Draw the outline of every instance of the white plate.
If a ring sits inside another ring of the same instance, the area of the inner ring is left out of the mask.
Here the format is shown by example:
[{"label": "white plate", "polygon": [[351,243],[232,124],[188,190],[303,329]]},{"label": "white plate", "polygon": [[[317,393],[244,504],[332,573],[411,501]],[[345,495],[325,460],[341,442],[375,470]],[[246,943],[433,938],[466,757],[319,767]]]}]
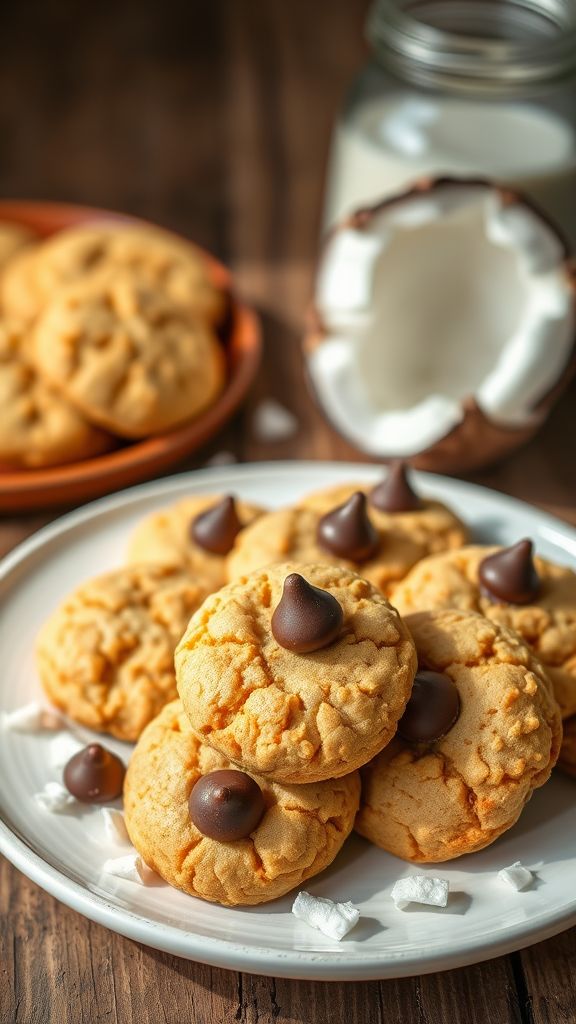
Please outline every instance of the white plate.
[{"label": "white plate", "polygon": [[[51,735],[2,734],[0,746],[0,850],[23,872],[57,898],[88,917],[124,935],[167,952],[219,966],[267,975],[332,980],[384,978],[448,969],[502,954],[545,938],[576,922],[576,825],[574,784],[560,775],[535,794],[517,826],[488,849],[444,866],[412,867],[354,836],[331,867],[306,887],[314,893],[357,903],[363,916],[359,925],[339,945],[298,921],[290,914],[291,897],[253,909],[227,909],[196,900],[167,886],[143,887],[126,880],[100,881],[102,860],[123,852],[103,843],[99,812],[89,808],[80,814],[54,815],[40,811],[32,797],[48,780],[60,777],[50,760]],[[3,605],[0,633],[0,710],[12,710],[40,695],[33,654],[34,638],[44,618],[69,590],[88,577],[122,563],[128,534],[139,518],[181,495],[204,492],[234,492],[247,499],[270,505],[287,504],[312,489],[353,479],[377,480],[379,469],[363,465],[314,463],[273,463],[195,472],[129,490],[76,511],[34,535],[4,560],[0,581]],[[527,534],[535,538],[539,552],[562,563],[575,564],[576,530],[526,505],[490,491],[445,478],[419,475],[417,482],[424,494],[444,499],[467,520],[477,539],[509,543]],[[447,909],[416,908],[396,911],[388,893],[396,878],[415,871],[450,879],[451,895]],[[516,894],[496,878],[498,869],[519,859],[538,874],[531,890]],[[110,742],[127,759],[129,747]],[[90,735],[86,730],[74,730],[83,740]]]}]

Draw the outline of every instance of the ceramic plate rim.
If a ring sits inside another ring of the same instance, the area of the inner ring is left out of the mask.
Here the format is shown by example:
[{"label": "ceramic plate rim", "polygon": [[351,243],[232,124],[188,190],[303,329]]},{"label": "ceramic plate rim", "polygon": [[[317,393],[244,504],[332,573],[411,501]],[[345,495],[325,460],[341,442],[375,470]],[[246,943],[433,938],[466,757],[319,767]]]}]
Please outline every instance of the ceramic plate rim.
[{"label": "ceramic plate rim", "polygon": [[[366,980],[396,978],[456,968],[500,956],[553,936],[576,922],[576,898],[561,908],[539,915],[536,920],[511,925],[501,939],[465,940],[456,952],[448,943],[431,954],[424,949],[421,953],[397,956],[382,962],[381,954],[347,960],[345,948],[327,951],[270,950],[264,947],[246,946],[229,940],[183,931],[109,904],[104,896],[92,892],[43,859],[27,842],[0,817],[0,852],[30,879],[61,902],[92,920],[131,939],[172,954],[215,966],[268,976],[323,980]],[[165,495],[169,498],[190,483],[211,485],[224,476],[241,484],[248,478],[273,473],[303,475],[333,470],[352,475],[374,476],[379,467],[365,462],[296,461],[260,462],[197,470],[142,484],[96,500],[57,519],[32,535],[6,555],[0,564],[0,599],[13,574],[48,544],[67,532],[123,507]],[[527,503],[482,486],[427,473],[417,473],[416,477],[461,493],[472,491],[494,499],[511,513],[523,510],[537,516],[541,525],[568,542],[568,549],[576,549],[576,528]]]}]

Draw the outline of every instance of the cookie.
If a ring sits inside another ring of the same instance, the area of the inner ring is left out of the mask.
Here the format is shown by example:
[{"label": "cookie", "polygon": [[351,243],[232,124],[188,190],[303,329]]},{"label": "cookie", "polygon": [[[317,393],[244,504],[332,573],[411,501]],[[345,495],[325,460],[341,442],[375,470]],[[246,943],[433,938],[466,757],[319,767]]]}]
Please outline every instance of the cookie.
[{"label": "cookie", "polygon": [[369,488],[365,483],[339,485],[310,494],[298,502],[299,506],[313,509],[322,515],[349,500],[354,493],[360,491],[366,494],[368,511],[371,519],[383,536],[405,535],[408,542],[404,547],[406,560],[411,546],[413,553],[413,563],[428,555],[460,547],[468,541],[468,531],[464,523],[446,506],[440,502],[423,498],[416,493],[409,478],[407,468],[402,461],[391,464],[382,482]]},{"label": "cookie", "polygon": [[3,271],[15,254],[26,247],[33,241],[35,237],[31,231],[24,227],[15,223],[4,222],[0,222],[0,270]]},{"label": "cookie", "polygon": [[[131,758],[125,783],[124,800],[125,821],[131,840],[145,862],[172,885],[192,895],[224,905],[254,905],[276,899],[326,868],[333,860],[352,829],[361,789],[357,772],[336,780],[297,786],[282,785],[257,775],[244,777],[263,802],[263,807],[257,808],[255,818],[238,831],[246,833],[243,838],[221,839],[202,833],[192,820],[188,801],[201,778],[210,786],[209,773],[235,769],[234,765],[196,737],[178,700],[168,705],[145,730]],[[206,832],[222,833],[222,825],[207,802],[201,823]]]},{"label": "cookie", "polygon": [[82,585],[62,603],[42,629],[37,643],[37,661],[41,682],[51,702],[77,722],[128,741],[136,740],[144,727],[177,694],[173,661],[174,651],[192,613],[197,609],[206,593],[195,577],[170,568],[159,566],[134,566],[107,573]]},{"label": "cookie", "polygon": [[[239,532],[263,513],[262,509],[249,503],[233,499],[229,496],[201,495],[182,499],[170,506],[150,515],[137,526],[129,542],[128,563],[147,562],[179,566],[198,574],[208,585],[211,590],[217,589],[226,582],[226,556]],[[200,528],[207,512],[211,512],[208,535],[203,536]]]},{"label": "cookie", "polygon": [[[302,783],[341,777],[367,761],[391,739],[410,693],[416,665],[413,643],[401,619],[375,587],[347,569],[321,565],[296,566],[284,563],[239,579],[208,598],[192,619],[176,653],[178,691],[193,728],[210,746],[247,769],[281,782]],[[287,578],[296,575],[298,593],[287,599]],[[301,593],[312,584],[313,593]]]},{"label": "cookie", "polygon": [[[557,758],[561,737],[561,718],[544,670],[524,641],[510,629],[473,612],[440,610],[412,615],[406,620],[415,642],[422,674],[417,673],[413,694],[394,740],[362,772],[362,799],[355,830],[375,844],[406,860],[417,862],[445,861],[484,848],[514,824],[534,789],[546,782]],[[445,691],[433,678],[437,672],[458,698],[456,721]]]},{"label": "cookie", "polygon": [[59,232],[37,247],[29,258],[17,260],[6,275],[3,286],[3,301],[6,311],[29,321],[34,320],[59,289],[87,279],[105,269],[114,274],[125,271],[136,273],[150,289],[185,307],[187,311],[211,324],[220,322],[227,306],[224,294],[212,281],[205,257],[196,247],[160,229],[109,222],[101,222],[82,225]]},{"label": "cookie", "polygon": [[38,300],[33,304],[31,300],[32,276],[35,263],[37,246],[27,246],[19,249],[14,253],[2,268],[2,274],[0,278],[0,307],[7,316],[20,322],[24,325],[29,326],[41,305]]},{"label": "cookie", "polygon": [[37,468],[61,464],[96,456],[111,448],[114,442],[110,435],[93,426],[72,406],[40,377],[27,359],[20,328],[5,320],[0,320],[0,458],[0,463],[15,467]]},{"label": "cookie", "polygon": [[539,588],[535,597],[522,605],[496,599],[480,589],[479,570],[482,561],[502,549],[494,547],[470,546],[456,551],[430,557],[418,564],[392,592],[391,601],[402,615],[428,609],[452,607],[480,612],[490,619],[517,631],[531,647],[551,678],[557,700],[565,718],[576,713],[576,575],[570,568],[558,566],[537,556],[533,561],[539,579]]},{"label": "cookie", "polygon": [[402,579],[416,562],[427,554],[426,547],[408,532],[389,524],[383,525],[377,521],[368,507],[365,512],[374,534],[374,543],[366,550],[355,548],[352,557],[331,550],[319,543],[319,529],[324,516],[333,511],[324,505],[320,509],[303,505],[274,511],[261,517],[240,534],[228,560],[229,579],[242,577],[261,567],[289,560],[303,564],[317,562],[351,568],[371,582],[387,596],[394,583]]},{"label": "cookie", "polygon": [[34,358],[39,372],[90,420],[124,437],[135,438],[164,431],[195,416],[215,401],[224,384],[225,370],[223,351],[211,329],[157,292],[151,290],[133,275],[102,275],[80,282],[56,294],[39,318],[34,331]]},{"label": "cookie", "polygon": [[576,716],[574,716],[564,722],[563,736],[558,763],[558,768],[567,774],[576,778]]}]

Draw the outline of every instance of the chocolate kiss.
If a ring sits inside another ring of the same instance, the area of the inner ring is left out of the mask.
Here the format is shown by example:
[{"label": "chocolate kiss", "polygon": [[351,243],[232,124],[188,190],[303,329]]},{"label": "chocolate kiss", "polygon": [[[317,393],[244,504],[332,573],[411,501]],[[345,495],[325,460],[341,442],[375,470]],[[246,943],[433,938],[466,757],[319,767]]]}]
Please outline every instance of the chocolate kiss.
[{"label": "chocolate kiss", "polygon": [[333,595],[308,583],[300,574],[292,573],[285,579],[282,597],[272,616],[271,625],[272,634],[281,647],[299,653],[308,653],[327,646],[336,638],[342,627],[343,617],[342,607]]},{"label": "chocolate kiss", "polygon": [[420,669],[416,674],[411,695],[403,715],[398,725],[398,734],[409,742],[433,742],[444,736],[454,725],[459,715],[460,709],[459,693],[451,678],[442,673]]},{"label": "chocolate kiss", "polygon": [[233,496],[226,496],[218,503],[197,516],[191,524],[191,533],[194,541],[202,548],[214,554],[225,555],[229,553],[242,526],[237,514],[235,502]]},{"label": "chocolate kiss", "polygon": [[265,803],[263,794],[257,783],[249,776],[242,771],[222,769],[214,771],[200,778],[193,787],[189,799],[189,810],[191,819],[198,830],[204,835],[219,841],[229,842],[245,838],[256,829],[262,818],[265,811]]},{"label": "chocolate kiss", "polygon": [[70,758],[63,770],[63,782],[69,792],[79,800],[88,803],[101,803],[116,799],[122,793],[125,770],[123,762],[114,754],[99,744],[95,743],[84,748]]},{"label": "chocolate kiss", "polygon": [[494,602],[502,601],[513,604],[529,604],[536,598],[540,589],[540,580],[533,559],[533,542],[527,538],[512,546],[505,548],[486,558],[479,564],[478,575],[483,593]]},{"label": "chocolate kiss", "polygon": [[322,517],[318,523],[317,538],[320,546],[332,553],[355,562],[365,561],[375,553],[379,546],[379,536],[368,516],[366,508],[366,496],[358,490],[347,501]]},{"label": "chocolate kiss", "polygon": [[391,464],[384,480],[370,492],[369,500],[374,507],[385,512],[392,512],[413,511],[421,508],[422,502],[412,488],[408,480],[406,463],[400,460]]}]

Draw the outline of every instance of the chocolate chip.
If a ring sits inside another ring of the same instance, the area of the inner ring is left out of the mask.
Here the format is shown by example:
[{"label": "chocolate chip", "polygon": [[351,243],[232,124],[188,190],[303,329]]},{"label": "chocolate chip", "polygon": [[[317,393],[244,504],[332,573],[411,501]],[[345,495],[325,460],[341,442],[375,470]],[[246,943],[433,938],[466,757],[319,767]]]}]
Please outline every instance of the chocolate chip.
[{"label": "chocolate chip", "polygon": [[341,630],[343,619],[342,607],[333,595],[308,583],[301,575],[294,573],[285,578],[282,597],[273,614],[271,622],[272,634],[279,644],[286,649],[299,653],[308,653],[327,646],[335,639]]},{"label": "chocolate chip", "polygon": [[94,743],[82,749],[71,758],[64,767],[63,776],[64,784],[71,794],[79,800],[86,803],[105,803],[119,797],[122,793],[125,770],[123,762],[114,754],[99,744]]},{"label": "chocolate chip", "polygon": [[214,554],[225,555],[229,553],[233,546],[235,538],[242,528],[236,509],[235,499],[231,496],[226,496],[218,503],[200,514],[191,523],[191,534],[194,541],[202,548]]},{"label": "chocolate chip", "polygon": [[193,788],[189,798],[189,811],[192,822],[203,835],[219,841],[226,842],[242,839],[250,835],[256,828],[260,822],[265,810],[265,803],[261,789],[253,779],[245,773],[237,770],[216,770],[200,778]]},{"label": "chocolate chip", "polygon": [[370,492],[369,500],[374,507],[382,511],[389,512],[415,511],[422,507],[422,502],[411,486],[408,480],[406,462],[399,460],[390,465],[385,479]]},{"label": "chocolate chip", "polygon": [[409,742],[432,742],[441,738],[450,730],[457,720],[460,710],[460,701],[458,691],[452,680],[446,674],[420,669],[416,674],[411,695],[403,715],[398,725],[398,734]]},{"label": "chocolate chip", "polygon": [[478,575],[482,592],[493,602],[501,601],[513,604],[530,604],[537,596],[540,589],[540,580],[533,559],[533,544],[531,540],[525,539],[510,547],[505,548],[486,558],[479,564]]},{"label": "chocolate chip", "polygon": [[370,558],[378,549],[380,542],[378,533],[368,517],[365,496],[360,490],[354,494],[344,503],[322,517],[318,525],[317,536],[319,545],[333,554],[355,562],[361,562]]}]

